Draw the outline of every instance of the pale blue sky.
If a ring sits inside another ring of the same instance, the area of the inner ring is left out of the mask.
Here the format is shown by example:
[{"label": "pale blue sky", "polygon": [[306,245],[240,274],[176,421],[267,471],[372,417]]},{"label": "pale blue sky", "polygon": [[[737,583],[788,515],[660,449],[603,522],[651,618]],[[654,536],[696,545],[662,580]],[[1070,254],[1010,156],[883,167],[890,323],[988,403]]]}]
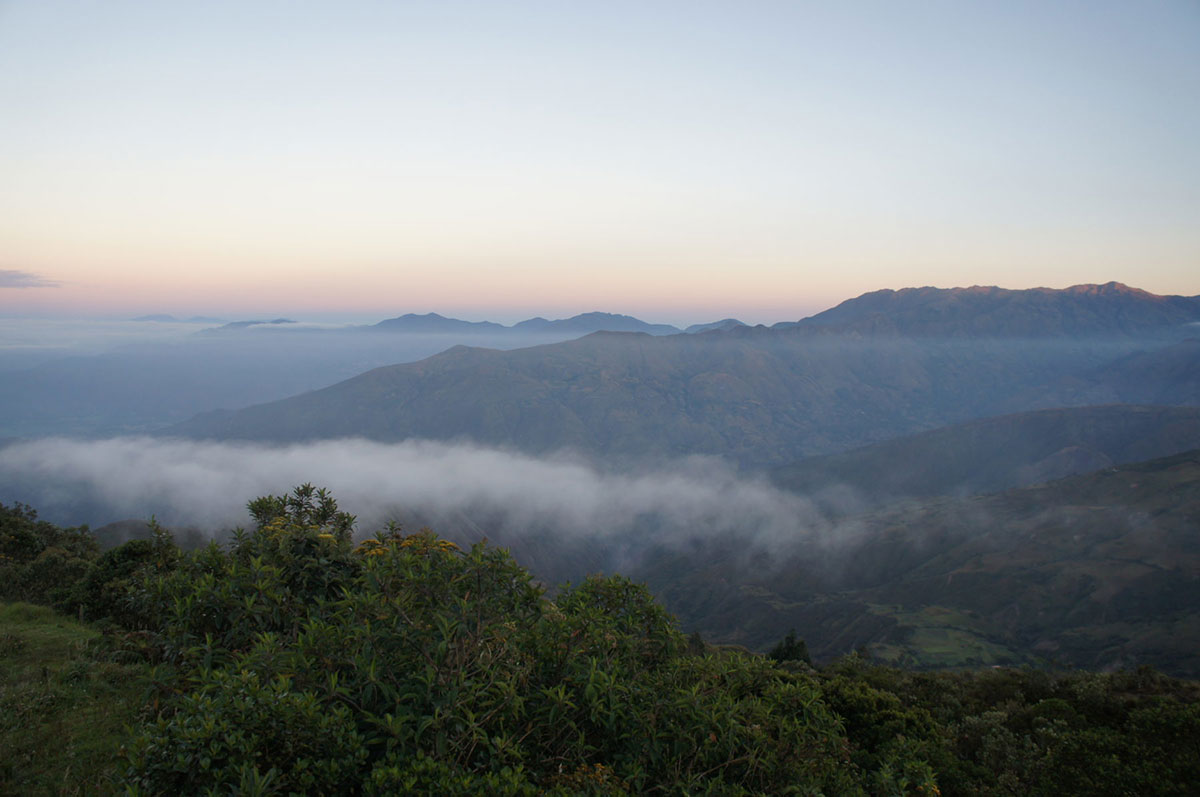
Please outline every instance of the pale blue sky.
[{"label": "pale blue sky", "polygon": [[1200,2],[970,2],[704,3],[26,2],[0,2],[0,268],[37,274],[57,287],[0,289],[0,309],[205,312],[428,311],[503,319],[604,309],[684,322],[732,314],[763,322],[795,317],[875,287],[988,284],[1025,287],[1119,280],[1160,293],[1200,293]]}]

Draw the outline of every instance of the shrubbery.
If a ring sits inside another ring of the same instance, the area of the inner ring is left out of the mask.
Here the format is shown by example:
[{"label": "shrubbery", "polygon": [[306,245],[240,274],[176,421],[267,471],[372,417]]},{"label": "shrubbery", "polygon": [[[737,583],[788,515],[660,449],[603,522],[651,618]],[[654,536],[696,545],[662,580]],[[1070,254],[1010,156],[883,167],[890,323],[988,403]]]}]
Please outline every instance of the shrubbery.
[{"label": "shrubbery", "polygon": [[0,505],[0,601],[25,601],[67,608],[71,592],[88,571],[91,562],[99,554],[99,547],[86,527],[64,528],[37,519],[36,510],[18,503],[11,506]]},{"label": "shrubbery", "polygon": [[352,519],[324,492],[305,485],[288,496],[261,498],[249,504],[256,527],[235,533],[230,543],[182,554],[165,531],[99,554],[84,530],[43,525],[28,508],[4,509],[0,517],[7,595],[46,602],[104,621],[111,653],[154,661],[147,722],[127,744],[121,783],[130,793],[615,795],[654,792],[685,794],[976,795],[1151,793],[1189,795],[1200,778],[1200,707],[1196,686],[1147,671],[1110,674],[993,670],[976,673],[913,673],[876,665],[857,653],[813,671],[803,641],[790,632],[767,657],[707,646],[697,634],[686,640],[645,588],[620,577],[593,577],[560,590],[552,600],[506,552],[480,543],[465,551],[427,531],[409,535],[391,527],[355,544]]},{"label": "shrubbery", "polygon": [[[258,528],[236,536],[228,549],[212,546],[148,576],[135,595],[160,640],[162,658],[177,668],[183,695],[131,745],[129,779],[150,793],[178,789],[186,772],[195,786],[225,791],[252,782],[269,791],[360,792],[412,789],[434,793],[639,793],[656,786],[675,793],[851,793],[862,780],[844,753],[842,725],[824,703],[815,678],[781,672],[759,657],[734,654],[716,658],[684,655],[685,639],[644,588],[619,577],[593,578],[563,589],[553,602],[504,551],[480,544],[466,551],[427,532],[407,536],[393,529],[353,545],[347,518],[327,496],[305,487],[290,497],[263,499],[252,504]],[[328,738],[324,754],[313,743]]]}]

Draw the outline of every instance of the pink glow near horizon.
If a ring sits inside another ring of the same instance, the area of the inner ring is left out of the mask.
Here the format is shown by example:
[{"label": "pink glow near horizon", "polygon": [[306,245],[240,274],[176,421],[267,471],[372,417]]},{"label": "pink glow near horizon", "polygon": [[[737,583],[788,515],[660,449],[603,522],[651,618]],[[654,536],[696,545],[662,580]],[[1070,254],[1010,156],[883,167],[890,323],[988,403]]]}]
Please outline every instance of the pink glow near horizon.
[{"label": "pink glow near horizon", "polygon": [[1200,14],[1193,3],[937,4],[914,9],[878,0],[857,4],[648,5],[620,0],[585,10],[572,4],[419,4],[358,2],[279,8],[221,0],[203,4],[14,2],[0,15],[0,313],[388,314],[431,311],[474,317],[558,316],[599,309],[665,320],[791,320],[873,289],[924,286],[1059,287],[1116,280],[1160,294],[1200,294],[1200,105],[1186,100],[1200,92]]}]

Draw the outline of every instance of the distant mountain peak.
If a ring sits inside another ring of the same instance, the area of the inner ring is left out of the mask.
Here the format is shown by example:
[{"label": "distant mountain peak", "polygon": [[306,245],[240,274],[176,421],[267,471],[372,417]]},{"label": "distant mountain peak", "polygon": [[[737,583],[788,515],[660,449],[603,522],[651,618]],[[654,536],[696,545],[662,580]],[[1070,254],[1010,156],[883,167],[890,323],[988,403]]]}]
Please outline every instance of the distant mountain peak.
[{"label": "distant mountain peak", "polygon": [[949,337],[1032,337],[1070,335],[1124,335],[1176,328],[1183,324],[1200,321],[1200,297],[1160,296],[1113,281],[1102,284],[1081,284],[1062,289],[1040,288],[1017,290],[988,286],[945,288],[926,287],[871,291],[799,322],[784,322],[776,328],[816,327],[860,333]]},{"label": "distant mountain peak", "polygon": [[1163,297],[1144,290],[1132,287],[1118,281],[1111,281],[1101,284],[1079,284],[1063,289],[1067,293],[1086,296],[1122,296],[1141,297],[1159,299]]},{"label": "distant mountain peak", "polygon": [[710,331],[719,330],[724,330],[746,326],[746,324],[735,318],[726,318],[718,321],[708,323],[696,324],[687,327],[684,332],[688,334],[693,334]]},{"label": "distant mountain peak", "polygon": [[541,317],[529,319],[514,325],[512,329],[523,332],[561,332],[566,331],[587,334],[600,331],[623,332],[643,332],[654,335],[676,334],[681,331],[674,326],[648,323],[632,316],[598,311],[592,311],[573,316],[569,318],[551,321]]},{"label": "distant mountain peak", "polygon": [[425,314],[407,313],[397,317],[386,319],[370,326],[369,329],[396,332],[441,333],[454,332],[491,332],[505,329],[502,325],[488,321],[473,322],[446,317],[433,311]]}]

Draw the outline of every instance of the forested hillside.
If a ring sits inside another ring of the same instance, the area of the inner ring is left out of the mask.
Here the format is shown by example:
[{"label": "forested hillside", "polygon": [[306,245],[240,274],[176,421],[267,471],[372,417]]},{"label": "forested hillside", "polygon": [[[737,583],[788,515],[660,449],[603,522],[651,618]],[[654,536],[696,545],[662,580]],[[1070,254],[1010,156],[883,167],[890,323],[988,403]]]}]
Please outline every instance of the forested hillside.
[{"label": "forested hillside", "polygon": [[763,647],[781,627],[803,628],[813,654],[826,659],[865,644],[880,657],[911,666],[969,666],[1034,663],[1105,669],[1147,663],[1178,675],[1200,677],[1200,450],[1122,466],[990,495],[904,502],[842,521],[824,536],[798,541],[787,555],[750,557],[737,540],[702,542],[692,551],[662,549],[637,572],[681,618],[713,636]]}]

